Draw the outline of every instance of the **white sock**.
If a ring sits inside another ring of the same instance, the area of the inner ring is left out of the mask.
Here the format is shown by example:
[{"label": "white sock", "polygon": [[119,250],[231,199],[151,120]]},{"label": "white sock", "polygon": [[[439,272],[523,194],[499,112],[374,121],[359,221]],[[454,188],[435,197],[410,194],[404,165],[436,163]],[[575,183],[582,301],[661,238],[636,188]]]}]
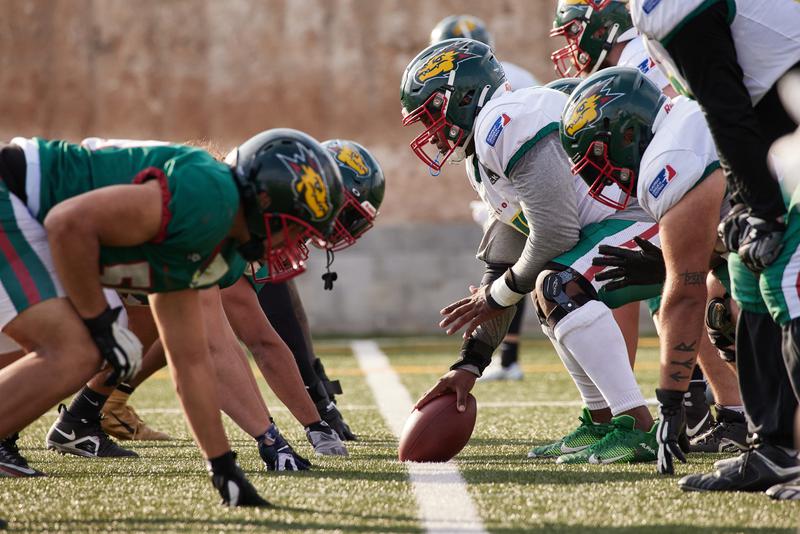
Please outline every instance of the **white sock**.
[{"label": "white sock", "polygon": [[743,415],[744,413],[744,406],[742,405],[729,405],[731,406],[725,405],[720,405],[724,408]]},{"label": "white sock", "polygon": [[602,394],[614,415],[645,405],[645,401],[639,388],[630,365],[624,338],[609,308],[600,301],[590,301],[564,317],[554,328],[554,334],[559,343],[564,346],[575,361]]},{"label": "white sock", "polygon": [[575,384],[581,395],[584,404],[591,410],[607,409],[608,405],[601,393],[567,349],[557,341],[552,329],[547,325],[542,325],[542,330],[551,341],[555,349],[571,376]]}]

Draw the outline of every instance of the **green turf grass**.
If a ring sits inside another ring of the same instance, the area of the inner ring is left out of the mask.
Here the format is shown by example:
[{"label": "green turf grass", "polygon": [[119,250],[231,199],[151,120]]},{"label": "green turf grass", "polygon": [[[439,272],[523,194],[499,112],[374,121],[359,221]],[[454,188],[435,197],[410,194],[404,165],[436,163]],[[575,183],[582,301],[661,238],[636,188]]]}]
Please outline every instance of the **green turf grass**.
[{"label": "green turf grass", "polygon": [[[200,456],[190,439],[168,377],[162,372],[135,392],[132,402],[148,423],[179,438],[173,442],[139,442],[132,446],[143,458],[130,460],[93,460],[59,455],[43,449],[44,434],[56,416],[52,412],[23,432],[22,451],[33,465],[51,475],[41,479],[0,479],[0,517],[9,521],[11,532],[175,532],[276,531],[413,532],[420,530],[404,466],[396,461],[396,443],[374,406],[374,400],[346,344],[337,340],[316,347],[331,376],[342,380],[346,394],[340,398],[340,409],[362,441],[350,445],[350,458],[314,459],[314,472],[278,475],[264,472],[253,440],[225,420],[242,465],[257,488],[279,507],[269,510],[229,510],[218,505],[218,497],[208,481]],[[474,391],[479,403],[478,423],[471,443],[456,459],[490,532],[551,532],[596,530],[614,532],[790,532],[800,525],[800,508],[797,503],[773,503],[764,494],[685,494],[676,487],[677,477],[658,477],[653,464],[630,466],[557,466],[551,461],[529,461],[525,456],[530,446],[558,438],[578,423],[579,406],[540,407],[524,405],[541,401],[577,401],[577,394],[551,347],[539,340],[523,340],[521,361],[526,370],[525,381],[514,383],[479,383]],[[414,398],[430,386],[456,356],[460,342],[451,338],[381,339],[381,344]],[[281,429],[302,455],[312,454],[300,427],[269,393],[265,396]],[[637,372],[646,397],[651,397],[655,386],[657,355],[655,348],[641,349]],[[679,475],[706,470],[720,455],[692,455],[690,465],[677,465]]]}]

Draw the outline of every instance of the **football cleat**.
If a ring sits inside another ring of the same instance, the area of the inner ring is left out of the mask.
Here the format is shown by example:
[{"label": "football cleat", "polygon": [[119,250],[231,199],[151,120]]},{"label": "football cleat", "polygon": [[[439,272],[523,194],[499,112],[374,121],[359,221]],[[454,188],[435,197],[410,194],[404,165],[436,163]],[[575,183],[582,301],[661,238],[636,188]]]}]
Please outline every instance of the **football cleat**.
[{"label": "football cleat", "polygon": [[597,423],[593,422],[591,414],[588,408],[584,407],[581,416],[579,416],[580,425],[574,430],[559,440],[549,444],[533,447],[528,453],[528,458],[556,458],[565,455],[582,451],[596,443],[614,429],[612,423]]},{"label": "football cleat", "polygon": [[706,397],[706,391],[707,387],[705,382],[697,381],[690,382],[688,391],[684,395],[684,405],[686,417],[686,435],[690,440],[695,437],[705,433],[713,427],[714,423],[714,418],[710,410]]},{"label": "football cleat", "polygon": [[800,477],[800,460],[797,455],[797,451],[763,443],[751,448],[734,461],[728,461],[722,467],[711,473],[696,474],[685,476],[678,481],[679,487],[685,491],[765,491],[776,485],[788,482]]},{"label": "football cleat", "polygon": [[766,494],[771,498],[777,500],[800,500],[800,478],[796,478],[796,479],[780,484],[775,485],[766,490]]},{"label": "football cleat", "polygon": [[64,404],[60,404],[58,409],[60,414],[58,419],[51,427],[46,437],[46,448],[65,454],[70,454],[87,457],[138,457],[137,452],[120,447],[102,430],[100,418],[92,420],[75,417],[69,412]]},{"label": "football cleat", "polygon": [[231,466],[220,472],[214,472],[209,463],[207,466],[212,483],[219,493],[222,498],[221,504],[232,507],[271,507],[271,504],[260,496],[257,491],[247,479],[240,467],[235,463],[236,453],[230,452],[233,461]]},{"label": "football cleat", "polygon": [[339,438],[338,434],[324,421],[320,421],[305,428],[307,439],[314,449],[315,454],[327,456],[348,456],[348,451],[345,445]]},{"label": "football cleat", "polygon": [[130,395],[118,390],[114,390],[107,400],[102,410],[101,428],[109,435],[121,440],[161,441],[174,439],[167,434],[153,429],[146,425],[133,408],[127,404]]},{"label": "football cleat", "polygon": [[744,415],[735,411],[727,409],[721,406],[717,406],[717,416],[715,424],[703,434],[696,436],[690,440],[689,452],[708,452],[715,453],[744,451],[748,449],[747,438],[747,425]]},{"label": "football cleat", "polygon": [[613,429],[600,440],[583,451],[558,457],[555,463],[562,464],[571,464],[582,463],[599,464],[622,463],[647,462],[656,460],[658,446],[656,438],[657,425],[653,425],[649,433],[635,428],[636,420],[630,415],[620,415],[612,418]]},{"label": "football cleat", "polygon": [[500,363],[491,366],[485,370],[481,377],[478,378],[479,381],[518,381],[524,379],[524,374],[520,365],[516,361],[507,367],[503,367]]},{"label": "football cleat", "polygon": [[28,465],[27,460],[20,454],[17,442],[20,434],[16,433],[1,441],[0,442],[0,477],[29,477],[44,476],[44,473],[32,468]]},{"label": "football cleat", "polygon": [[259,453],[268,471],[295,471],[308,470],[311,466],[310,462],[295,452],[291,446],[280,433],[276,425],[272,423],[266,433],[258,439],[258,447]]}]

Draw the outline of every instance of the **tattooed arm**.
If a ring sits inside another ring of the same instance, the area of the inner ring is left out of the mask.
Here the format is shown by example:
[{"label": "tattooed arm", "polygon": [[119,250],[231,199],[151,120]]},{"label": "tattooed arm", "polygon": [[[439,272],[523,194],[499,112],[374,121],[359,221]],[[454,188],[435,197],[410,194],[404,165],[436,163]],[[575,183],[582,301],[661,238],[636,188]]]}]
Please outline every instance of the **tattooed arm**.
[{"label": "tattooed arm", "polygon": [[725,183],[722,173],[718,169],[688,193],[662,217],[658,224],[666,267],[666,277],[660,314],[661,330],[661,360],[659,388],[667,390],[686,391],[696,362],[696,355],[704,329],[704,312],[706,300],[705,278],[716,239],[716,227],[719,221],[719,207],[722,201]]}]

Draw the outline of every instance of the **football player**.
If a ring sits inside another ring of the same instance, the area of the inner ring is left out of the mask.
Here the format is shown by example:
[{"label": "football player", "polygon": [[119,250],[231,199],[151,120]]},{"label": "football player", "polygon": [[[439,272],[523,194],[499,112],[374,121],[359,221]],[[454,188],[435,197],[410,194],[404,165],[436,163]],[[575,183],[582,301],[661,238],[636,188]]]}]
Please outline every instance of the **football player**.
[{"label": "football player", "polygon": [[[444,308],[441,326],[451,334],[466,326],[460,360],[417,403],[417,407],[447,391],[456,391],[460,410],[468,393],[491,359],[492,352],[504,335],[517,302],[533,289],[537,277],[549,261],[577,245],[581,228],[614,214],[614,210],[585,197],[586,185],[569,174],[569,164],[555,134],[567,95],[548,88],[532,88],[510,92],[501,67],[490,48],[474,41],[451,39],[423,50],[407,67],[400,87],[406,125],[421,123],[425,129],[410,145],[421,160],[436,170],[447,160],[466,160],[466,170],[471,183],[492,213],[477,255],[487,266],[480,288],[471,288],[473,295]],[[573,355],[563,347],[563,338],[552,337],[556,349],[581,389],[582,381],[595,380],[602,394],[600,399],[585,398],[586,402],[603,403],[596,416],[607,417],[607,433],[636,443],[636,451],[629,449],[615,461],[654,459],[656,446],[653,422],[630,367],[625,343],[609,309],[595,298],[592,318],[602,328],[589,353],[581,354],[599,363],[595,349],[599,344],[607,348],[601,362],[592,368],[591,374],[601,365],[617,370],[604,376],[578,377]],[[613,235],[650,233],[655,224],[621,220]],[[437,149],[435,158],[427,148],[432,142]],[[609,424],[612,416],[622,416],[615,425]],[[559,455],[577,450],[560,449]]]},{"label": "football player", "polygon": [[[519,360],[519,343],[522,324],[525,313],[525,299],[518,303],[516,312],[509,326],[508,331],[499,347],[500,359],[494,361],[485,371],[479,380],[485,381],[504,380],[521,380],[524,376]],[[433,45],[444,40],[455,38],[468,38],[476,40],[494,48],[494,39],[481,19],[468,15],[451,15],[440,21],[431,32],[430,44]],[[525,88],[539,85],[538,80],[528,71],[510,62],[502,61],[501,64],[512,90]],[[474,220],[483,228],[488,219],[487,205],[477,200],[473,205],[472,211]]]},{"label": "football player", "polygon": [[[342,200],[342,186],[337,167],[315,139],[292,130],[273,130],[257,135],[240,146],[235,166],[219,162],[204,150],[180,145],[88,148],[59,141],[16,138],[1,150],[22,153],[25,166],[2,174],[0,187],[2,227],[0,233],[10,244],[0,277],[4,289],[2,330],[29,351],[28,355],[0,371],[0,395],[4,400],[0,435],[8,435],[29,424],[57,401],[78,388],[103,363],[112,369],[110,384],[132,378],[141,364],[141,346],[131,333],[116,322],[120,309],[110,309],[102,291],[103,286],[147,293],[186,417],[205,459],[214,486],[229,506],[267,506],[237,465],[223,428],[197,289],[212,287],[231,269],[245,269],[243,260],[273,262],[295,256],[303,243],[312,238],[322,244],[331,231]],[[286,198],[286,202],[264,202],[268,198]]]}]

